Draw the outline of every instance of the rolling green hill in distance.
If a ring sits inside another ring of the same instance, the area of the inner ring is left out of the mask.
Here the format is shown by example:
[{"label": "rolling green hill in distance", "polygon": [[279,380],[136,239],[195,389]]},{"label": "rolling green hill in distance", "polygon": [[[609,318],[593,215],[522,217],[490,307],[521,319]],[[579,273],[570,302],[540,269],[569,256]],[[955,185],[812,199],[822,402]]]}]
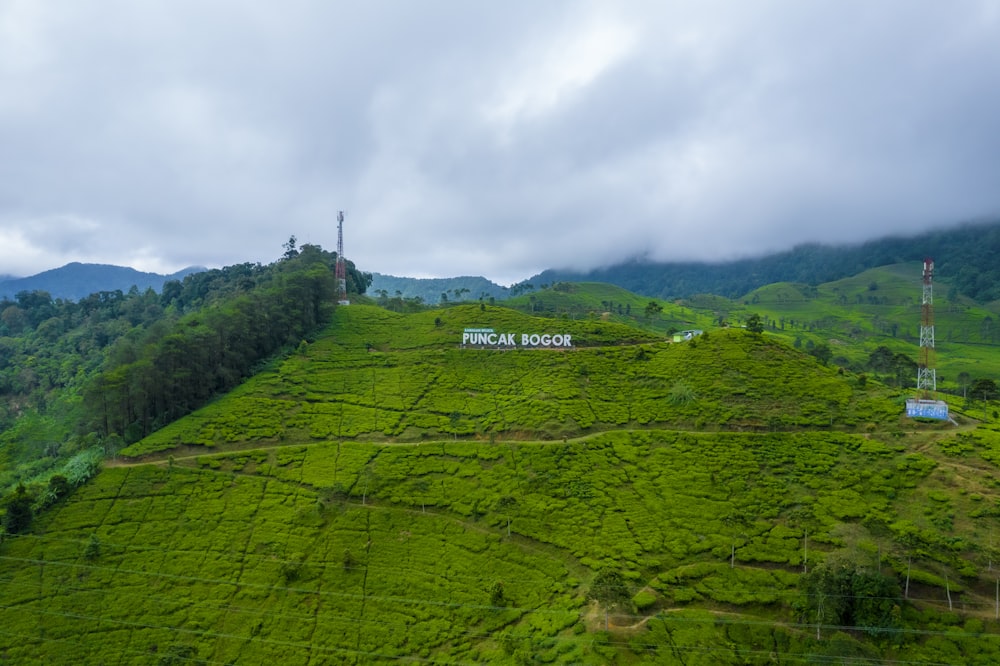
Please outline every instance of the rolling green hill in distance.
[{"label": "rolling green hill in distance", "polygon": [[[921,263],[914,262],[871,269],[860,274],[813,288],[803,285],[770,285],[742,297],[743,311],[756,311],[766,316],[770,330],[793,340],[826,342],[850,363],[860,363],[864,354],[872,351],[873,345],[887,345],[897,351],[906,351],[915,359],[919,358],[919,333],[921,322]],[[1000,318],[996,303],[981,305],[959,294],[949,280],[939,280],[934,287],[935,362],[945,386],[959,392],[959,376],[963,373],[973,376],[995,376],[999,371]]]},{"label": "rolling green hill in distance", "polygon": [[447,278],[416,278],[392,276],[374,272],[369,294],[377,296],[392,297],[398,293],[401,298],[408,299],[418,298],[425,304],[437,304],[442,302],[442,294],[445,302],[482,299],[502,300],[508,297],[508,289],[485,278],[468,276]]},{"label": "rolling green hill in distance", "polygon": [[[889,378],[891,371],[868,368],[869,356],[882,345],[918,363],[922,288],[922,261],[883,266],[832,282],[815,285],[799,283],[775,283],[751,291],[733,299],[704,294],[669,301],[639,296],[622,288],[604,283],[557,283],[547,288],[508,299],[504,305],[540,315],[573,318],[595,318],[625,323],[660,333],[689,329],[708,329],[724,325],[741,326],[752,313],[761,317],[769,334],[807,351],[821,344],[830,348],[830,363],[861,373]],[[1000,308],[997,303],[980,304],[960,294],[950,279],[946,278],[934,282],[935,360],[940,388],[960,395],[973,378],[1000,376]],[[645,310],[652,301],[660,309],[649,312]],[[905,377],[915,380],[915,368]]]},{"label": "rolling green hill in distance", "polygon": [[[557,285],[501,307],[478,303],[404,314],[365,304],[336,308],[329,325],[229,393],[123,450],[118,460],[0,545],[0,655],[16,663],[373,663],[408,660],[436,663],[650,663],[717,664],[825,662],[995,663],[1000,655],[994,600],[1000,430],[990,404],[950,398],[954,423],[912,421],[901,416],[907,392],[809,355],[772,321],[800,288],[785,284],[737,301],[713,297],[647,307],[650,299],[594,285]],[[894,293],[893,269],[810,295],[784,314],[791,319],[844,308],[840,294]],[[497,333],[571,335],[571,349],[462,345],[464,330],[491,328]],[[727,322],[764,312],[769,324],[763,334],[712,324],[723,305]],[[703,328],[707,333],[678,344],[665,340],[667,329]],[[911,269],[902,267],[898,299]]]}]

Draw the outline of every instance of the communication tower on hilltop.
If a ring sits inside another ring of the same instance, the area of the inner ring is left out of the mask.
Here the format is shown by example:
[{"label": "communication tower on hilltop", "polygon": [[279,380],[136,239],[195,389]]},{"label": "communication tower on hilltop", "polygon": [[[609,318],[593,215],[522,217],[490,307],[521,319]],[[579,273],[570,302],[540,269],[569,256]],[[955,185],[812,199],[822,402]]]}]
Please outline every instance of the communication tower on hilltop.
[{"label": "communication tower on hilltop", "polygon": [[923,285],[921,305],[921,322],[919,339],[920,349],[920,359],[918,367],[917,384],[918,391],[923,391],[923,397],[929,399],[936,390],[936,370],[934,366],[934,350],[935,344],[934,337],[933,288],[932,283],[934,264],[932,259],[926,258],[923,264]]},{"label": "communication tower on hilltop", "polygon": [[335,271],[336,283],[337,281],[338,304],[343,305],[349,305],[346,290],[346,266],[344,258],[343,241],[343,229],[344,215],[343,211],[338,211],[338,234],[337,253]]},{"label": "communication tower on hilltop", "polygon": [[947,403],[933,399],[936,388],[936,370],[934,366],[934,353],[935,345],[933,303],[933,286],[932,286],[934,263],[931,258],[925,258],[923,265],[923,286],[921,304],[921,320],[919,341],[920,347],[920,357],[917,374],[917,387],[918,395],[916,399],[907,400],[906,407],[907,416],[945,420],[949,419]]}]

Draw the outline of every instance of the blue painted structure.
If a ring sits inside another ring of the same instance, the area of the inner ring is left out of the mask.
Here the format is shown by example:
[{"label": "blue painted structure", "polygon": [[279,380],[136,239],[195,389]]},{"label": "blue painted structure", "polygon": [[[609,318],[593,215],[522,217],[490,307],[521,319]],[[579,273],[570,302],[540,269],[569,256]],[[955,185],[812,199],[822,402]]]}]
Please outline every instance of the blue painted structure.
[{"label": "blue painted structure", "polygon": [[906,415],[911,418],[927,418],[941,420],[949,420],[948,406],[946,402],[933,400],[924,400],[912,399],[906,401]]}]

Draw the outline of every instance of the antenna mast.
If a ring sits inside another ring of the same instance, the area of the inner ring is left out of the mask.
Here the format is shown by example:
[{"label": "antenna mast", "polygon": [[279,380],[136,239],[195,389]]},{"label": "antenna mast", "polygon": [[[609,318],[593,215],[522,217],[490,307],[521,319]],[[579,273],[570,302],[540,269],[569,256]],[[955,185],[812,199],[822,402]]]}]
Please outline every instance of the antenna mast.
[{"label": "antenna mast", "polygon": [[344,258],[343,241],[343,229],[344,215],[343,211],[339,211],[337,216],[338,222],[338,234],[337,253],[335,269],[335,274],[337,285],[337,292],[338,304],[343,305],[347,305],[351,302],[347,299],[346,286],[346,267]]},{"label": "antenna mast", "polygon": [[934,350],[935,346],[932,285],[934,265],[933,259],[925,258],[923,265],[923,287],[921,303],[920,346],[920,357],[917,374],[917,397],[906,401],[906,415],[912,418],[927,418],[941,420],[950,420],[948,404],[940,400],[935,400],[933,395],[936,390],[936,371],[934,367]]},{"label": "antenna mast", "polygon": [[925,258],[923,265],[923,281],[921,321],[919,342],[920,346],[920,358],[917,377],[917,391],[923,390],[923,397],[928,400],[936,390],[936,370],[934,366],[934,349],[935,345],[934,336],[933,298],[932,283],[934,263],[931,258]]}]

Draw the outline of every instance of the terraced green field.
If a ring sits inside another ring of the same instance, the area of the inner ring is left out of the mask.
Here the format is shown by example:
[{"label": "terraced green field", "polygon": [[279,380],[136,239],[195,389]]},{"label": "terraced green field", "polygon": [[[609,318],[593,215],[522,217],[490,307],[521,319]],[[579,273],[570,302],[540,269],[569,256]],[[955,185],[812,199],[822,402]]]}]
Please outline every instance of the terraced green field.
[{"label": "terraced green field", "polygon": [[[667,344],[652,334],[601,321],[537,320],[509,310],[475,305],[404,316],[367,306],[341,307],[326,333],[222,399],[126,450],[126,456],[36,520],[31,530],[0,544],[0,660],[16,663],[442,663],[879,663],[995,663],[1000,656],[996,600],[1000,438],[988,409],[956,414],[956,425],[912,422],[901,418],[903,394],[827,366],[770,337],[715,329],[693,343]],[[460,348],[464,326],[574,335],[572,350]],[[832,593],[822,577],[854,572],[848,599]],[[858,580],[885,583],[876,593],[858,586]]]},{"label": "terraced green field", "polygon": [[[187,445],[211,447],[250,442],[292,443],[341,438],[387,439],[413,441],[444,436],[484,439],[560,439],[611,428],[665,426],[714,430],[771,430],[806,426],[855,428],[896,419],[902,407],[898,397],[883,391],[859,390],[858,382],[787,347],[740,331],[718,331],[692,345],[658,342],[655,335],[611,323],[535,319],[500,307],[483,312],[476,306],[455,307],[441,314],[401,315],[367,306],[356,306],[308,349],[285,362],[276,372],[254,378],[229,397],[167,427],[123,452],[131,456]],[[570,350],[460,348],[462,323],[486,320],[499,331],[542,325],[572,333],[575,346]]]}]

